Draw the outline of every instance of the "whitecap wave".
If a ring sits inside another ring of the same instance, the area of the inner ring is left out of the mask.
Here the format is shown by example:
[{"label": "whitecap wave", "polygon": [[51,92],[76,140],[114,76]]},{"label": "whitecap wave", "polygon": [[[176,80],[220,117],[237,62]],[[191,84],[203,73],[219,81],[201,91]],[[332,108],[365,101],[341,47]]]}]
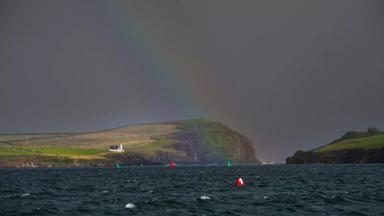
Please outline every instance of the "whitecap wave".
[{"label": "whitecap wave", "polygon": [[125,208],[132,209],[136,207],[136,205],[132,203],[127,203],[125,206]]},{"label": "whitecap wave", "polygon": [[21,194],[20,197],[24,197],[29,196],[31,195],[28,193],[23,193],[25,194]]},{"label": "whitecap wave", "polygon": [[204,195],[199,198],[202,200],[210,200],[210,198],[211,197],[207,196]]}]

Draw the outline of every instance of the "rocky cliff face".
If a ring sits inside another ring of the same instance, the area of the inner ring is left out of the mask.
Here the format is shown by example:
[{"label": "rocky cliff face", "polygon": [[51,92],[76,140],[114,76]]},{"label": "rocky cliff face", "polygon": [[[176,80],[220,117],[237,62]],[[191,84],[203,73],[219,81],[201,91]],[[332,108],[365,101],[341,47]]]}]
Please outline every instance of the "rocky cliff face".
[{"label": "rocky cliff face", "polygon": [[235,163],[259,163],[255,156],[254,145],[244,136],[224,125],[220,123],[202,120],[198,121],[188,121],[179,123],[178,127],[179,131],[170,135],[176,142],[171,146],[186,153],[186,161],[189,161],[197,163],[224,163],[228,160],[231,160]]},{"label": "rocky cliff face", "polygon": [[[161,164],[166,163],[172,160],[177,163],[190,164],[224,164],[229,160],[238,164],[256,164],[260,163],[256,157],[254,146],[246,137],[224,125],[220,123],[204,120],[187,120],[189,121],[172,122],[178,126],[176,126],[177,130],[173,132],[151,137],[157,144],[162,146],[163,150],[156,151],[154,155],[148,156],[139,153],[136,157],[141,157],[144,163],[155,164]],[[120,159],[125,163],[129,163],[129,159],[128,154],[124,160],[120,154]],[[172,151],[163,151],[168,149]]]}]

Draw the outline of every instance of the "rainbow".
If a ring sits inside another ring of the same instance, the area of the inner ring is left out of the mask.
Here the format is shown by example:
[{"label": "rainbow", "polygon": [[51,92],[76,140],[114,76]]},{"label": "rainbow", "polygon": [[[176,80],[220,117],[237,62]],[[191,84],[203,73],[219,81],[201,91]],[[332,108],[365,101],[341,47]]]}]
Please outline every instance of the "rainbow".
[{"label": "rainbow", "polygon": [[[133,49],[134,55],[142,60],[153,74],[153,79],[172,90],[172,95],[176,95],[173,99],[176,103],[180,113],[188,114],[199,113],[200,117],[207,117],[206,113],[210,111],[218,114],[222,110],[213,110],[211,93],[212,89],[208,85],[204,83],[204,78],[195,79],[193,71],[207,71],[207,65],[203,63],[202,59],[192,50],[187,50],[179,47],[175,47],[165,33],[156,31],[156,22],[145,16],[149,13],[142,14],[134,1],[114,1],[107,3],[111,14],[118,27],[117,32],[126,44],[125,45]],[[156,14],[160,12],[156,9],[156,5],[152,5],[149,9]],[[146,83],[141,83],[141,88],[145,88]],[[127,53],[128,58],[133,53]]]}]

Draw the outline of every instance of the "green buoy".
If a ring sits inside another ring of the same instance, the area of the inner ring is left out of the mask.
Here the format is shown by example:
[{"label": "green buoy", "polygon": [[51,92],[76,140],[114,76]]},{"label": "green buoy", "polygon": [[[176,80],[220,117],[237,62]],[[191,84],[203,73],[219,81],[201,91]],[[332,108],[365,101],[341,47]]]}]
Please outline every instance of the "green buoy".
[{"label": "green buoy", "polygon": [[116,162],[116,168],[120,168],[120,163],[118,162]]},{"label": "green buoy", "polygon": [[227,162],[227,167],[231,167],[232,165],[231,161],[229,159]]}]

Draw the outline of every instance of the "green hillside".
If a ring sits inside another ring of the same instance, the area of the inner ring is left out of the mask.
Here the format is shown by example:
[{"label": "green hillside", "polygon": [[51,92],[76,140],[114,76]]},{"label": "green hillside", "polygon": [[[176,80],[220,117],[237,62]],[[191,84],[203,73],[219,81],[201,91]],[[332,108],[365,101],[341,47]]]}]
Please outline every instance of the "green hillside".
[{"label": "green hillside", "polygon": [[363,138],[359,138],[343,140],[335,143],[324,146],[313,151],[316,152],[326,152],[339,150],[352,149],[379,149],[384,148],[384,134],[380,134],[382,135],[377,135]]},{"label": "green hillside", "polygon": [[286,163],[290,164],[305,163],[384,163],[384,133],[374,128],[370,128],[365,132],[350,131],[344,134],[341,138],[337,139],[331,143],[309,151],[297,151],[293,156],[286,158]]},{"label": "green hillside", "polygon": [[[171,160],[181,163],[218,164],[223,163],[227,160],[231,160],[237,163],[258,163],[254,153],[253,144],[244,136],[220,123],[206,120],[193,120],[128,126],[107,130],[83,133],[23,134],[0,135],[0,167],[60,166],[109,166],[117,162],[129,165],[148,164],[163,164]],[[122,144],[125,152],[121,153],[109,152],[109,146]]]}]

